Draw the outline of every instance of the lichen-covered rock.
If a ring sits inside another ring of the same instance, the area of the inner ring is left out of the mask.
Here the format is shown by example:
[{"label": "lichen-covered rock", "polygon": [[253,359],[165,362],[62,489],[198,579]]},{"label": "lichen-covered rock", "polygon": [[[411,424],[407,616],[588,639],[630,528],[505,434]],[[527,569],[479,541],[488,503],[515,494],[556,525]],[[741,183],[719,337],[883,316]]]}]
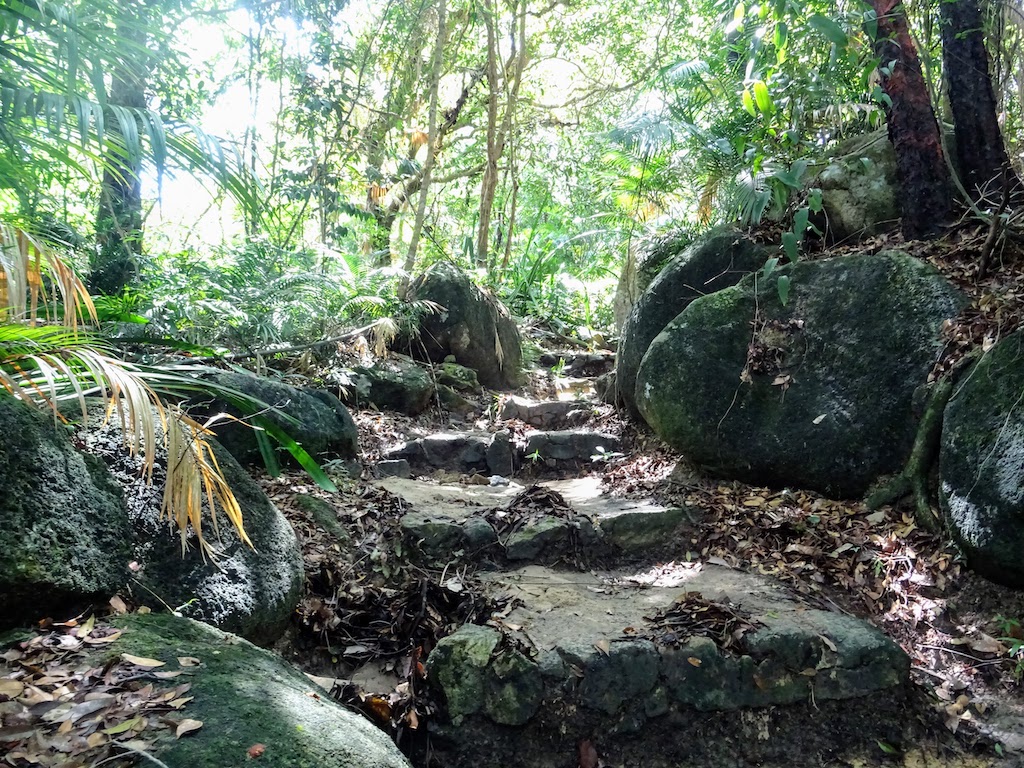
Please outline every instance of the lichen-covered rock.
[{"label": "lichen-covered rock", "polygon": [[608,644],[606,650],[584,642],[563,647],[558,650],[565,661],[581,671],[582,677],[578,690],[578,696],[582,705],[613,714],[631,699],[643,696],[653,689],[658,680],[660,659],[659,654],[654,644],[647,640],[624,640]]},{"label": "lichen-covered rock", "polygon": [[623,324],[616,365],[616,386],[622,402],[630,412],[635,412],[637,399],[635,388],[638,369],[651,343],[660,332],[695,299],[736,284],[743,276],[761,267],[772,253],[771,249],[757,244],[737,231],[727,229],[715,232],[696,242],[669,262],[641,295]]},{"label": "lichen-covered rock", "polygon": [[439,362],[453,354],[459,364],[475,370],[482,384],[497,389],[506,389],[518,386],[522,379],[522,357],[521,340],[517,327],[503,305],[474,285],[465,273],[447,262],[440,262],[432,266],[412,283],[409,297],[411,301],[429,300],[444,308],[439,314],[427,314],[421,321],[419,341],[413,345],[413,352],[424,351],[430,361]]},{"label": "lichen-covered rock", "polygon": [[384,732],[337,702],[282,659],[239,638],[194,621],[165,614],[123,616],[112,622],[125,631],[111,646],[85,646],[83,650],[98,667],[104,658],[126,653],[166,662],[165,670],[178,669],[178,657],[198,658],[199,664],[187,668],[190,698],[182,714],[203,724],[185,738],[174,738],[173,730],[153,731],[154,742],[146,750],[165,765],[195,768],[234,768],[253,763],[246,751],[258,743],[266,747],[260,761],[278,768],[408,768],[408,762]]},{"label": "lichen-covered rock", "polygon": [[[246,373],[232,372],[220,372],[211,376],[212,381],[220,386],[239,391],[270,405],[274,409],[261,415],[285,432],[297,442],[314,458],[353,458],[358,454],[357,428],[347,409],[333,394],[320,390],[297,388],[284,383]],[[250,427],[228,419],[214,425],[213,430],[221,444],[242,464],[259,463],[261,458],[255,431]],[[224,412],[240,417],[244,414],[224,401],[197,396],[193,399],[197,406],[197,413],[208,415]]]},{"label": "lichen-covered rock", "polygon": [[528,432],[526,436],[527,443],[525,449],[526,458],[532,460],[543,460],[550,464],[561,462],[588,462],[618,451],[621,443],[616,436],[606,433],[584,430],[561,430],[548,432],[536,431]]},{"label": "lichen-covered rock", "polygon": [[343,395],[347,403],[356,407],[370,405],[380,410],[392,410],[416,416],[429,408],[434,396],[435,388],[427,372],[411,360],[397,356],[375,360],[372,364],[355,366],[342,377]]},{"label": "lichen-covered rock", "polygon": [[463,716],[476,713],[482,709],[485,678],[492,655],[501,638],[500,632],[490,628],[474,625],[465,625],[454,633],[440,640],[428,657],[426,664],[428,679],[442,691],[445,697],[448,717],[456,721]]},{"label": "lichen-covered rock", "polygon": [[437,469],[446,469],[458,472],[474,472],[487,470],[487,453],[492,437],[481,434],[453,433],[439,433],[414,440],[386,452],[385,457],[390,460],[403,459],[414,467]]},{"label": "lichen-covered rock", "polygon": [[272,643],[282,634],[299,599],[303,582],[301,550],[292,527],[255,482],[223,448],[215,445],[217,460],[242,510],[244,526],[254,546],[244,543],[227,520],[221,517],[216,534],[208,525],[204,533],[213,548],[215,561],[203,556],[193,531],[188,536],[189,551],[182,555],[179,537],[160,516],[160,485],[137,489],[129,506],[134,534],[137,561],[143,567],[136,577],[148,589],[139,592],[136,597],[144,603],[153,600],[153,594],[164,604],[176,607],[182,615],[202,621],[262,644]]},{"label": "lichen-covered rock", "polygon": [[1001,341],[965,374],[956,387],[945,411],[940,454],[940,500],[942,507],[966,554],[972,568],[988,578],[1017,588],[1024,587],[1024,408],[1020,399],[1024,388],[1024,331],[1017,331]]},{"label": "lichen-covered rock", "polygon": [[122,493],[101,461],[76,451],[65,431],[55,425],[52,416],[35,411],[6,394],[0,397],[0,485],[3,489],[0,512],[0,627],[30,622],[48,616],[64,621],[93,600],[104,602],[126,582],[131,554],[128,517],[122,501]]},{"label": "lichen-covered rock", "polygon": [[443,692],[447,706],[447,717],[456,722],[466,716],[481,712],[494,722],[503,725],[523,725],[537,712],[543,695],[543,685],[539,666],[516,649],[503,646],[500,632],[490,628],[473,625],[466,625],[440,641],[427,659],[426,668],[429,681]]},{"label": "lichen-covered rock", "polygon": [[[918,420],[913,408],[915,389],[924,384],[940,349],[939,330],[944,320],[954,317],[963,305],[963,298],[934,268],[901,252],[793,264],[761,282],[749,277],[736,286],[696,300],[656,338],[640,366],[636,389],[640,411],[658,435],[690,458],[724,476],[776,487],[796,485],[840,498],[861,495],[879,475],[901,470],[912,444]],[[784,273],[792,281],[786,306],[778,297],[777,281]]]},{"label": "lichen-covered rock", "polygon": [[821,189],[823,211],[817,224],[831,243],[860,239],[895,229],[899,222],[900,206],[897,194],[895,154],[885,128],[863,136],[857,136],[839,145],[825,168],[809,182],[808,187]]}]

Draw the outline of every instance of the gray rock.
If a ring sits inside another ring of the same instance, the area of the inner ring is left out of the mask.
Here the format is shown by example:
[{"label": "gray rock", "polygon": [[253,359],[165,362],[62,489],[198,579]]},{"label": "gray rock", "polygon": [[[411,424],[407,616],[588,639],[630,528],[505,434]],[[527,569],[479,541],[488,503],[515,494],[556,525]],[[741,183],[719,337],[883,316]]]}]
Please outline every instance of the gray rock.
[{"label": "gray rock", "polygon": [[594,382],[595,392],[599,401],[603,403],[614,405],[616,401],[617,385],[616,371],[613,370],[596,378]]},{"label": "gray rock", "polygon": [[491,436],[460,433],[440,433],[408,442],[403,446],[389,451],[385,454],[388,459],[406,459],[411,466],[447,470],[466,473],[486,470],[488,466],[487,456],[491,441]]},{"label": "gray rock", "polygon": [[[263,761],[282,768],[313,766],[320,768],[409,768],[408,762],[385,733],[337,702],[278,656],[197,622],[166,615],[124,615],[113,622],[126,630],[112,647],[115,654],[124,652],[167,662],[165,669],[177,668],[177,657],[188,656],[201,660],[199,665],[187,669],[191,699],[183,714],[204,724],[185,738],[175,739],[172,731],[164,732],[147,751],[166,765],[196,768],[221,768],[246,764],[246,748],[258,743],[267,745]],[[90,664],[101,665],[112,649],[105,645],[94,650],[84,647]]]},{"label": "gray rock", "polygon": [[648,511],[625,512],[602,517],[600,521],[600,530],[606,543],[626,553],[638,553],[663,547],[682,526],[697,522],[699,510],[676,508],[654,508]]},{"label": "gray rock", "polygon": [[440,689],[444,695],[448,717],[457,722],[463,717],[480,711],[483,706],[485,681],[492,655],[501,638],[500,632],[490,628],[474,625],[465,625],[451,635],[441,639],[427,658],[426,669],[428,680]]},{"label": "gray rock", "polygon": [[762,267],[773,251],[752,241],[737,231],[726,229],[709,234],[672,258],[642,294],[623,324],[616,365],[616,383],[619,397],[630,412],[636,412],[636,388],[637,374],[642,360],[655,337],[695,299],[736,284],[744,276]]},{"label": "gray rock", "polygon": [[477,404],[461,395],[453,388],[443,384],[438,384],[437,389],[438,398],[441,404],[447,411],[464,416],[474,413],[478,408]]},{"label": "gray rock", "polygon": [[454,355],[458,363],[475,370],[481,383],[489,387],[503,389],[518,386],[522,379],[522,353],[519,332],[504,306],[474,285],[465,273],[447,262],[438,262],[412,282],[409,297],[411,301],[430,300],[444,308],[440,314],[428,314],[421,321],[420,340],[429,360],[441,362],[449,355]]},{"label": "gray rock", "polygon": [[[262,644],[272,643],[284,632],[300,596],[304,576],[300,546],[289,523],[254,481],[222,447],[213,443],[218,462],[242,510],[244,524],[253,546],[244,543],[230,524],[221,517],[218,535],[209,529],[204,532],[214,551],[215,561],[203,556],[193,531],[187,538],[188,550],[183,556],[179,538],[160,517],[159,486],[152,489],[148,503],[129,505],[137,559],[144,569],[136,576],[149,591],[140,592],[137,597],[144,602],[150,602],[152,593],[187,617],[196,619]],[[135,497],[144,497],[147,493],[139,489]]]},{"label": "gray rock", "polygon": [[0,485],[4,490],[0,505],[0,602],[5,608],[0,614],[0,628],[30,622],[49,615],[58,620],[68,619],[93,600],[104,602],[127,581],[130,554],[130,526],[120,490],[102,462],[75,450],[65,430],[55,425],[52,417],[34,410],[6,394],[0,397]]},{"label": "gray rock", "polygon": [[552,429],[568,425],[573,414],[582,411],[585,417],[592,405],[584,401],[546,401],[536,402],[523,398],[514,396],[507,399],[504,403],[499,414],[500,420],[517,419],[523,421],[532,426],[543,429]]},{"label": "gray rock", "polygon": [[486,463],[489,471],[504,478],[510,476],[514,473],[518,466],[517,458],[511,438],[511,433],[507,430],[500,430],[494,433],[486,450]]},{"label": "gray rock", "polygon": [[[296,388],[284,383],[244,373],[232,372],[219,372],[209,377],[216,385],[241,392],[270,405],[274,409],[262,415],[295,440],[314,458],[355,458],[358,452],[357,428],[350,414],[338,398],[326,391]],[[243,465],[262,461],[255,430],[244,424],[229,420],[214,424],[213,430],[221,444]],[[207,416],[223,412],[242,418],[242,412],[223,400],[194,396],[192,400],[196,415]]]},{"label": "gray rock", "polygon": [[453,362],[442,362],[437,377],[438,383],[449,387],[455,390],[475,393],[480,392],[481,388],[476,371]]},{"label": "gray rock", "polygon": [[454,553],[465,546],[465,532],[461,523],[454,519],[434,515],[424,512],[409,512],[400,519],[400,526],[406,539],[412,548],[429,561],[451,559]]},{"label": "gray rock", "polygon": [[832,243],[854,240],[897,229],[901,211],[898,198],[895,155],[886,129],[882,128],[864,136],[857,136],[840,144],[826,167],[806,185],[822,191],[823,214],[814,222]]},{"label": "gray rock", "polygon": [[569,521],[552,516],[541,516],[535,521],[509,534],[503,542],[508,560],[536,560],[543,554],[552,554],[554,550],[564,551],[568,545],[571,528]]},{"label": "gray rock", "polygon": [[[761,485],[805,487],[838,498],[860,496],[878,476],[902,469],[917,430],[914,391],[924,383],[941,346],[938,333],[944,320],[955,316],[964,304],[963,296],[930,266],[898,251],[797,264],[777,271],[770,280],[757,282],[748,277],[738,285],[694,301],[654,340],[640,367],[636,390],[641,413],[659,436],[688,457],[722,475]],[[792,279],[787,306],[782,306],[775,287],[782,274]]]},{"label": "gray rock", "polygon": [[1024,389],[1024,331],[1019,330],[1001,341],[968,371],[957,385],[945,411],[940,454],[940,502],[972,568],[988,578],[1013,587],[1024,587],[1024,412],[1020,405],[1021,393]]},{"label": "gray rock", "polygon": [[560,649],[561,654],[568,664],[582,670],[583,676],[577,690],[582,705],[611,714],[616,713],[625,702],[645,695],[653,689],[658,679],[659,669],[659,656],[654,644],[646,640],[624,640],[608,644],[607,653],[591,644],[568,645]]},{"label": "gray rock", "polygon": [[517,650],[503,647],[492,659],[485,681],[484,712],[492,721],[500,725],[513,726],[524,725],[538,710],[542,700],[544,687],[540,670],[537,664]]},{"label": "gray rock", "polygon": [[617,451],[620,446],[618,438],[610,434],[582,430],[578,431],[557,431],[547,432],[533,431],[526,433],[527,442],[525,453],[528,458],[536,457],[542,460],[590,462],[594,457]]},{"label": "gray rock", "polygon": [[494,528],[484,519],[477,517],[471,517],[462,524],[466,548],[475,553],[496,544],[498,540]]},{"label": "gray rock", "polygon": [[374,466],[374,470],[377,476],[382,477],[390,477],[409,478],[411,475],[411,468],[408,460],[404,459],[380,460]]},{"label": "gray rock", "polygon": [[357,407],[369,404],[381,410],[392,410],[416,416],[429,408],[435,392],[434,385],[426,371],[411,360],[395,355],[386,358],[375,360],[372,364],[355,366],[347,372],[343,372],[339,381],[346,402]]}]

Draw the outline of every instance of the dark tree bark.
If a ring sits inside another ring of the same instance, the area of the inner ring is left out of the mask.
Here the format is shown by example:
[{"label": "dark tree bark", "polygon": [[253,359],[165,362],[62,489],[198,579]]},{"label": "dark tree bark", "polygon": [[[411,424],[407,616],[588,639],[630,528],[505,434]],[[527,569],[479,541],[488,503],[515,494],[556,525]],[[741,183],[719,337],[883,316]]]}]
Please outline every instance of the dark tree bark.
[{"label": "dark tree bark", "polygon": [[[141,157],[131,157],[120,133],[119,122],[112,114],[106,120],[112,149],[106,155],[96,224],[97,250],[92,261],[88,285],[90,292],[116,296],[137,280],[143,237],[141,182]],[[118,36],[126,41],[126,49],[130,52],[113,72],[108,100],[110,104],[137,110],[146,109],[145,82],[150,63],[137,60],[144,56],[146,36],[139,18],[118,27]],[[133,16],[134,7],[125,12]]]},{"label": "dark tree bark", "polygon": [[983,19],[977,0],[942,0],[940,4],[942,25],[943,63],[955,129],[955,141],[959,172],[968,194],[977,199],[987,192],[992,203],[1000,204],[1004,188],[1017,195],[1023,191],[1020,179],[1010,165],[997,120],[997,107],[990,76],[989,62],[982,31]]},{"label": "dark tree bark", "polygon": [[920,61],[908,29],[907,19],[900,0],[870,0],[877,16],[876,52],[881,60],[882,88],[892,102],[887,108],[888,133],[895,152],[902,204],[902,231],[906,239],[926,239],[936,237],[949,222],[951,213],[951,179],[943,157],[939,127],[932,108]]}]

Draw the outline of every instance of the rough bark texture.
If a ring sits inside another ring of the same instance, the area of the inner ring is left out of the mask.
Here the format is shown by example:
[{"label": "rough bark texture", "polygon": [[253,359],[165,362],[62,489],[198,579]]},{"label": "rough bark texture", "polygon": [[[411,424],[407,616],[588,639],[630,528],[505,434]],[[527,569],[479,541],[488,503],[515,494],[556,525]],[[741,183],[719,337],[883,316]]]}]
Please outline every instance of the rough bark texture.
[{"label": "rough bark texture", "polygon": [[1004,185],[1001,177],[1005,171],[1011,174],[1008,186],[1011,192],[1021,193],[1022,189],[1020,180],[1011,168],[997,120],[997,107],[990,76],[988,55],[984,44],[982,15],[977,0],[947,0],[939,4],[942,22],[943,63],[955,128],[955,140],[958,165],[966,191],[976,198],[986,193],[1000,196]]},{"label": "rough bark texture", "polygon": [[[138,257],[142,252],[143,223],[140,173],[141,169],[141,158],[128,156],[122,146],[121,151],[108,153],[107,166],[104,170],[97,221],[98,251],[93,262],[89,285],[90,291],[108,294],[117,294],[135,281],[138,271]],[[132,109],[145,109],[146,103],[143,79],[123,70],[113,78],[110,93],[110,103]],[[110,133],[116,136],[118,132],[116,120],[109,120]]]},{"label": "rough bark texture", "polygon": [[940,132],[931,104],[920,61],[910,34],[904,10],[899,0],[871,0],[877,19],[876,51],[880,57],[883,72],[882,86],[892,103],[887,109],[889,137],[897,157],[897,171],[902,197],[902,232],[907,239],[926,239],[937,236],[950,218],[951,200],[949,172],[943,157]]}]

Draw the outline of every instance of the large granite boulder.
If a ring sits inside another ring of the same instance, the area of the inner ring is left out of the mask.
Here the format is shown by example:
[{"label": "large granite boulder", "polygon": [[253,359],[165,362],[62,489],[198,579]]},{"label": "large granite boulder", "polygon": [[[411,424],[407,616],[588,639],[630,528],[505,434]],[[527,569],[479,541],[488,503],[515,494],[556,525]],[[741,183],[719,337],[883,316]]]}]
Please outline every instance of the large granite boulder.
[{"label": "large granite boulder", "polygon": [[[879,475],[901,470],[916,434],[915,391],[924,384],[940,349],[939,330],[945,319],[954,317],[965,303],[961,295],[931,266],[898,251],[799,263],[758,281],[752,275],[736,286],[694,301],[653,341],[640,367],[636,389],[639,408],[645,419],[666,442],[723,476],[776,487],[796,485],[840,498],[861,495]],[[787,304],[781,303],[777,280],[784,275],[791,280]]]},{"label": "large granite boulder", "polygon": [[137,480],[130,490],[129,508],[138,572],[136,576],[143,589],[136,591],[136,599],[157,609],[162,604],[173,607],[184,616],[197,619],[260,644],[270,644],[282,636],[300,596],[304,577],[301,549],[292,526],[248,474],[223,447],[213,443],[217,461],[242,511],[244,528],[253,545],[244,543],[233,526],[222,514],[215,529],[209,517],[203,532],[213,551],[204,554],[191,528],[186,539],[187,550],[183,553],[180,536],[159,513],[163,486],[159,475],[150,487]]},{"label": "large granite boulder", "polygon": [[[145,729],[145,762],[185,768],[236,768],[251,764],[290,768],[409,768],[409,763],[385,733],[336,701],[299,671],[277,656],[237,637],[188,619],[155,614],[122,616],[111,622],[123,632],[114,642],[80,646],[76,653],[83,670],[96,670],[90,677],[99,677],[109,668],[126,666],[123,654],[162,662],[161,675],[181,675],[173,680],[144,675],[149,690],[155,688],[157,696],[187,682],[187,693],[178,693],[180,710],[161,715],[165,726]],[[100,718],[119,705],[100,698],[83,704],[90,717]],[[190,721],[194,729],[179,737],[175,737],[175,724]],[[28,738],[11,733],[14,746]],[[66,759],[45,765],[74,765]],[[147,703],[144,693],[135,706]],[[131,733],[110,738],[127,740]]]},{"label": "large granite boulder", "polygon": [[75,449],[66,431],[55,425],[52,416],[37,411],[4,394],[0,400],[0,521],[0,627],[8,627],[49,616],[62,621],[95,600],[104,602],[127,581],[131,551],[128,519],[119,488],[102,462]]},{"label": "large granite boulder", "polygon": [[455,357],[457,363],[475,370],[481,383],[491,388],[506,389],[518,386],[522,380],[522,352],[519,332],[507,309],[497,300],[474,285],[466,274],[450,263],[440,262],[432,266],[412,283],[409,296],[410,301],[430,300],[443,308],[441,312],[427,315],[421,320],[419,339],[411,345],[414,354],[423,353],[433,362],[442,362],[449,354]]},{"label": "large granite boulder", "polygon": [[898,196],[895,155],[886,128],[868,134],[854,137],[840,144],[825,167],[808,183],[809,187],[821,189],[823,213],[812,219],[832,243],[861,239],[898,228],[901,209]]},{"label": "large granite boulder", "polygon": [[1019,330],[1000,342],[966,373],[954,391],[945,411],[940,454],[940,502],[950,524],[967,556],[972,568],[988,578],[1018,588],[1024,587],[1024,427],[1024,409],[1021,404],[1024,387],[1024,331]]},{"label": "large granite boulder", "polygon": [[380,410],[396,411],[415,416],[427,410],[433,401],[435,393],[435,386],[427,372],[419,365],[407,358],[400,356],[390,356],[337,373],[336,378],[341,385],[344,401],[356,408],[372,406]]},{"label": "large granite boulder", "polygon": [[[270,405],[273,409],[261,415],[290,436],[315,458],[355,458],[358,451],[356,426],[346,407],[331,393],[321,390],[297,388],[281,382],[241,372],[217,372],[209,377],[214,384],[237,391]],[[261,459],[255,429],[231,419],[215,424],[212,428],[221,444],[242,464],[258,463]],[[240,418],[244,415],[237,408],[222,400],[197,396],[193,400],[195,414],[207,416],[223,412]]]},{"label": "large granite boulder", "polygon": [[736,284],[743,276],[763,266],[773,250],[755,243],[736,230],[726,229],[712,233],[693,244],[669,262],[641,295],[623,325],[616,366],[616,382],[620,399],[630,412],[636,413],[636,377],[641,361],[654,338],[695,299]]}]

